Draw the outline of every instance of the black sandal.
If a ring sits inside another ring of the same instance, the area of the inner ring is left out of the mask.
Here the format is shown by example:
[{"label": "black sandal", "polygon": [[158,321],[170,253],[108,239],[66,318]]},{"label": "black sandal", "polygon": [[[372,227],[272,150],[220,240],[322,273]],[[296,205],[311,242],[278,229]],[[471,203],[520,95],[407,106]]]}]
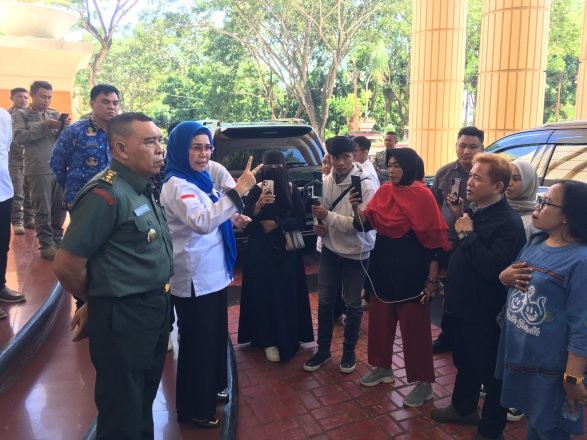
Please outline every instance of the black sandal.
[{"label": "black sandal", "polygon": [[220,421],[218,418],[214,417],[215,418],[207,419],[200,419],[192,418],[191,417],[190,422],[197,427],[202,428],[215,428],[219,426],[220,425]]},{"label": "black sandal", "polygon": [[229,400],[229,397],[228,390],[226,389],[216,394],[216,401],[219,402],[225,402]]}]

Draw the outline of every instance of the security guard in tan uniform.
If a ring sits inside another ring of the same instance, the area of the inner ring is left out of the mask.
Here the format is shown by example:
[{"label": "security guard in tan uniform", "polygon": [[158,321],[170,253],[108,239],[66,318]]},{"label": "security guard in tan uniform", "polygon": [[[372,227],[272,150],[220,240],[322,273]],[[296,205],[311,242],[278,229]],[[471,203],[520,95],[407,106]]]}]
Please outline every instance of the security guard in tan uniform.
[{"label": "security guard in tan uniform", "polygon": [[34,81],[30,87],[31,105],[23,109],[19,109],[12,113],[13,127],[13,141],[20,145],[24,145],[24,176],[28,180],[35,221],[36,234],[40,247],[40,254],[42,258],[53,259],[63,235],[63,226],[66,216],[66,212],[63,208],[63,191],[57,183],[49,164],[54,145],[60,131],[63,127],[71,122],[67,114],[63,114],[63,121],[59,112],[49,108],[52,99],[53,91],[50,83],[43,81]]},{"label": "security guard in tan uniform", "polygon": [[152,405],[162,373],[169,333],[170,306],[168,281],[173,271],[171,238],[162,209],[154,202],[148,178],[159,171],[163,163],[160,131],[150,118],[140,113],[124,113],[113,118],[108,124],[108,140],[113,160],[111,167],[96,175],[78,194],[71,211],[71,222],[52,266],[65,289],[87,303],[75,313],[71,327],[76,329],[74,340],[89,336],[91,358],[96,370],[95,400],[98,410],[97,439],[153,439]]}]

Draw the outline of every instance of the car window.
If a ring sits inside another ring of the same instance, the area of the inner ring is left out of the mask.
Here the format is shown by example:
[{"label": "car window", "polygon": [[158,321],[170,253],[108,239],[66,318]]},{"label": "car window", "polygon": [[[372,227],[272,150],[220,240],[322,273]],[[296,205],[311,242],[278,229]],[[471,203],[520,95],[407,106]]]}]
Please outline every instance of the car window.
[{"label": "car window", "polygon": [[587,145],[571,145],[563,144],[555,147],[543,184],[549,186],[553,184],[555,180],[562,179],[572,179],[587,183]]},{"label": "car window", "polygon": [[[228,154],[220,158],[219,162],[226,167],[229,171],[236,170],[243,170],[249,156],[253,156],[253,167],[262,162],[263,155],[270,150],[267,148],[245,148],[228,152]],[[288,168],[310,166],[307,159],[299,148],[290,146],[278,146],[272,145],[270,149],[272,150],[278,150],[284,153]]]},{"label": "car window", "polygon": [[509,162],[517,159],[525,160],[531,163],[535,168],[541,184],[543,180],[548,163],[553,149],[553,145],[530,144],[532,145],[523,145],[506,148],[500,148],[488,151],[494,152],[504,156]]}]

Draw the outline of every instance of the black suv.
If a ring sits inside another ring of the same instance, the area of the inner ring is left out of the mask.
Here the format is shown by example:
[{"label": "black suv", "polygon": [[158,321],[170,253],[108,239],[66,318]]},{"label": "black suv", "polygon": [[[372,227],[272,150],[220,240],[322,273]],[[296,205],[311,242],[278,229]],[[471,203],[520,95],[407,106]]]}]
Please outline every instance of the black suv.
[{"label": "black suv", "polygon": [[529,161],[536,168],[542,192],[557,179],[572,179],[587,183],[587,121],[574,121],[570,122],[548,123],[536,128],[524,130],[504,137],[496,141],[485,150],[488,152],[504,154],[510,159],[523,159]]},{"label": "black suv", "polygon": [[[313,236],[313,223],[310,206],[310,198],[314,183],[321,184],[315,181],[321,179],[321,166],[324,152],[320,139],[310,125],[295,121],[291,123],[280,121],[265,121],[267,122],[222,124],[221,126],[209,126],[213,133],[213,143],[215,148],[211,159],[220,163],[227,168],[235,180],[241,175],[249,156],[253,156],[253,167],[262,162],[263,154],[269,150],[279,150],[283,152],[286,158],[289,178],[301,191],[307,206],[307,220],[303,235],[308,237]],[[237,231],[236,236],[238,241],[242,244],[246,239],[245,235]]]}]

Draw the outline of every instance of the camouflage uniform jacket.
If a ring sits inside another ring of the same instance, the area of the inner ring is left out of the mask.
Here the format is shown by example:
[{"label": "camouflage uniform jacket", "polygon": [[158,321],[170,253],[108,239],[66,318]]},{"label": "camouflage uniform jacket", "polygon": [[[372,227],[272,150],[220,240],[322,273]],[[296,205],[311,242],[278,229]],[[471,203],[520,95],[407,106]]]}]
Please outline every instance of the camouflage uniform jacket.
[{"label": "camouflage uniform jacket", "polygon": [[25,147],[24,160],[24,176],[52,174],[49,163],[53,149],[59,130],[51,128],[44,122],[49,119],[59,120],[60,113],[52,109],[48,109],[44,112],[40,113],[29,107],[17,110],[12,114],[13,126],[13,138],[14,142]]}]

